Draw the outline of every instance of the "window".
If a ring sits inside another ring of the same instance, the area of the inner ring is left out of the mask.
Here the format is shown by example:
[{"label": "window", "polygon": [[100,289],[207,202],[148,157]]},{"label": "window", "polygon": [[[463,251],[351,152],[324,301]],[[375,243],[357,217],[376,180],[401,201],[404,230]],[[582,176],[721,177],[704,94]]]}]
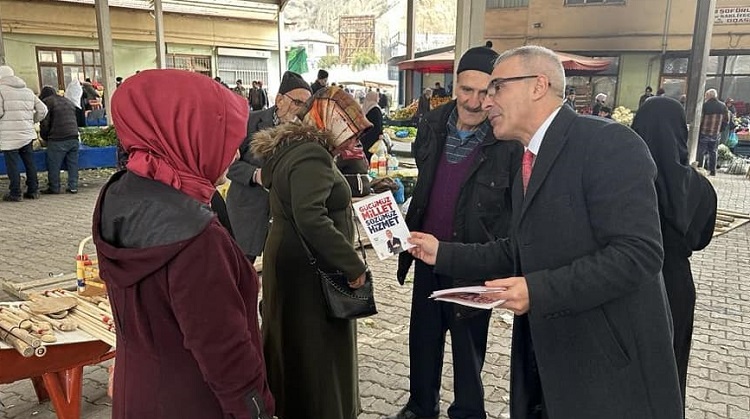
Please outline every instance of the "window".
[{"label": "window", "polygon": [[512,8],[519,8],[528,6],[528,0],[486,0],[486,9]]},{"label": "window", "polygon": [[101,58],[98,50],[53,48],[43,47],[36,47],[37,63],[40,85],[41,86],[49,85],[57,89],[62,90],[74,79],[82,81],[88,78],[94,81],[101,80]]},{"label": "window", "polygon": [[[738,113],[742,115],[750,113],[750,55],[734,55],[720,56],[716,55],[709,57],[706,67],[706,82],[705,89],[716,89],[722,101],[730,97],[734,99]],[[683,56],[666,56],[663,61],[660,87],[664,89],[667,96],[677,98],[687,93],[687,78],[689,67],[689,58],[684,54]]]},{"label": "window", "polygon": [[194,55],[167,54],[166,60],[167,68],[180,69],[203,74],[208,76],[212,75],[211,56]]},{"label": "window", "polygon": [[326,55],[335,55],[335,49],[333,45],[326,45]]},{"label": "window", "polygon": [[592,5],[613,4],[625,4],[625,0],[565,0],[565,5]]},{"label": "window", "polygon": [[218,76],[231,85],[238,79],[243,80],[244,84],[250,86],[253,81],[262,81],[265,88],[268,87],[268,60],[264,58],[238,57],[231,56],[218,56],[217,60],[218,72]]},{"label": "window", "polygon": [[574,71],[567,71],[568,75],[565,81],[566,87],[574,87],[576,91],[576,108],[585,113],[590,113],[594,103],[594,99],[597,94],[602,93],[607,95],[606,105],[612,108],[617,102],[616,92],[617,92],[620,57],[592,57],[599,59],[606,59],[611,60],[610,66],[606,69],[597,73],[596,75],[589,75],[578,73]]}]

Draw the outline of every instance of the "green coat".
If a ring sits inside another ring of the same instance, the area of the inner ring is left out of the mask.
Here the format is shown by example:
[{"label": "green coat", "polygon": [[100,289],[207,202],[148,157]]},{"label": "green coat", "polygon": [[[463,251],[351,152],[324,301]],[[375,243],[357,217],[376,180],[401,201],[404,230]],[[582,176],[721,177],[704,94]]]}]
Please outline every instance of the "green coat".
[{"label": "green coat", "polygon": [[256,135],[252,147],[254,153],[266,160],[262,170],[264,186],[269,189],[272,221],[263,256],[263,344],[269,384],[277,403],[276,415],[283,419],[356,419],[360,411],[356,343],[356,321],[328,319],[319,280],[287,215],[293,219],[323,269],[335,268],[345,273],[353,281],[366,270],[352,245],[354,230],[349,186],[333,164],[333,159],[326,146],[326,135],[311,127],[295,124],[286,124]]}]

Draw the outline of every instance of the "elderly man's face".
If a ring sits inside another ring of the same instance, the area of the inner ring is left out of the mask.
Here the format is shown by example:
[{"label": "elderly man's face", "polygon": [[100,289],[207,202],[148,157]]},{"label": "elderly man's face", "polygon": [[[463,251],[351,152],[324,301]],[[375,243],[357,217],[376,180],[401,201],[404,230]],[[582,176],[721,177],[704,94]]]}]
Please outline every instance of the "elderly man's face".
[{"label": "elderly man's face", "polygon": [[282,122],[288,122],[293,121],[298,112],[305,106],[307,100],[310,98],[311,94],[307,89],[294,89],[284,94],[279,93],[276,97],[277,115]]},{"label": "elderly man's face", "polygon": [[488,111],[488,116],[493,128],[493,134],[497,139],[508,140],[516,140],[520,138],[527,116],[531,114],[533,105],[531,98],[536,80],[533,76],[537,74],[535,69],[526,68],[518,57],[512,57],[503,61],[496,66],[491,76],[491,86],[484,102],[484,109]]},{"label": "elderly man's face", "polygon": [[470,129],[479,125],[487,118],[487,112],[481,108],[487,92],[487,87],[490,80],[490,75],[481,71],[471,70],[466,70],[458,75],[456,92],[459,129]]}]

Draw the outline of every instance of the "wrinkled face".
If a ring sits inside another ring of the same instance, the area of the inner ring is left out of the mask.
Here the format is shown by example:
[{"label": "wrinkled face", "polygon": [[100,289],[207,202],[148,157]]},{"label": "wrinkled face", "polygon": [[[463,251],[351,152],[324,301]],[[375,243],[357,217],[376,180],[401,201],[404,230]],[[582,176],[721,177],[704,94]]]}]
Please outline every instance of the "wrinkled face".
[{"label": "wrinkled face", "polygon": [[455,90],[457,100],[458,122],[459,129],[469,129],[477,126],[483,122],[487,117],[487,113],[482,107],[482,105],[487,93],[487,87],[491,78],[489,74],[480,71],[472,70],[466,70],[459,74],[457,80],[457,87]]},{"label": "wrinkled face", "polygon": [[390,230],[386,230],[386,236],[389,240],[393,238],[393,235],[391,231]]},{"label": "wrinkled face", "polygon": [[506,140],[518,140],[523,132],[524,123],[527,116],[532,114],[533,108],[532,93],[538,78],[533,76],[536,70],[525,68],[518,57],[511,57],[498,64],[493,71],[487,94],[484,101],[484,109],[488,112],[488,116],[493,128],[493,134],[497,139]]},{"label": "wrinkled face", "polygon": [[290,122],[294,120],[299,111],[303,109],[311,95],[309,91],[305,89],[295,89],[283,94],[277,94],[275,101],[277,108],[277,115],[282,122]]}]

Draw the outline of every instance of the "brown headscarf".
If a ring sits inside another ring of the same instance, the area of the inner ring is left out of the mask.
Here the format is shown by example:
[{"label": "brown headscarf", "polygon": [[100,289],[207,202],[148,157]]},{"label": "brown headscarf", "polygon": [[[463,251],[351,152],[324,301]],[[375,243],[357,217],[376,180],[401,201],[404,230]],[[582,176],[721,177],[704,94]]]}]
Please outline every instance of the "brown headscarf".
[{"label": "brown headscarf", "polygon": [[337,86],[319,89],[311,98],[306,113],[300,116],[303,123],[315,126],[320,130],[327,131],[331,134],[330,147],[335,150],[340,150],[348,145],[348,141],[356,139],[363,132],[372,126],[363,113],[361,108],[354,98]]}]

